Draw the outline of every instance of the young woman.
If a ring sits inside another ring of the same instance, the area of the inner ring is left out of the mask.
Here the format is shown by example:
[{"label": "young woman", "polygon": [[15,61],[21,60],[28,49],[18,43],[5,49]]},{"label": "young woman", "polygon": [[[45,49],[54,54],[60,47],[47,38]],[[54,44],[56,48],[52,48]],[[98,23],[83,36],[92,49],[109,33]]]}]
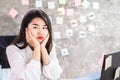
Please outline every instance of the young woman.
[{"label": "young woman", "polygon": [[48,16],[44,11],[36,9],[32,9],[28,11],[23,18],[21,25],[20,31],[18,36],[16,38],[12,43],[12,44],[7,47],[6,51],[8,59],[11,69],[11,80],[55,80],[59,79],[60,75],[62,71],[60,65],[59,65],[55,50],[55,47],[53,43],[52,42],[52,31],[51,24],[50,20]]}]

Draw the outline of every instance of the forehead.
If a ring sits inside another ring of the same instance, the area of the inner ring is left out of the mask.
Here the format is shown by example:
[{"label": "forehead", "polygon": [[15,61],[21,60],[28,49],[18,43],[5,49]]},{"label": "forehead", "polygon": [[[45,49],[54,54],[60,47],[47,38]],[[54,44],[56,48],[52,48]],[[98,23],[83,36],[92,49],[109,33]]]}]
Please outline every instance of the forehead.
[{"label": "forehead", "polygon": [[41,24],[45,24],[45,22],[42,18],[36,17],[35,19],[34,17],[30,23],[34,23]]}]

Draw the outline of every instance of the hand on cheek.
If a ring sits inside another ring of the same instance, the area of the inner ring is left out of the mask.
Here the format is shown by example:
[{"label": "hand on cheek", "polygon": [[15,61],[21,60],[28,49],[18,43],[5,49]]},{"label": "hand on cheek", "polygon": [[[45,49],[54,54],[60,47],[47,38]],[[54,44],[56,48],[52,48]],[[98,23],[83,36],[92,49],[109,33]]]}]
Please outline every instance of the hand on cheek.
[{"label": "hand on cheek", "polygon": [[41,43],[41,46],[44,47],[45,47],[47,42],[48,42],[49,36],[49,34],[47,34],[47,35]]}]

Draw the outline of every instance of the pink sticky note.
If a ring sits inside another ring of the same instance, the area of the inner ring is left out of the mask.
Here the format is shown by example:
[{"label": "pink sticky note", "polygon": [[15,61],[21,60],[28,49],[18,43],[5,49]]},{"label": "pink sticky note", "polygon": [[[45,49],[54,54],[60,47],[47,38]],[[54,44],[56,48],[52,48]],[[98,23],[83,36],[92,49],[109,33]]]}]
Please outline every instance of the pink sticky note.
[{"label": "pink sticky note", "polygon": [[71,20],[70,23],[72,27],[77,27],[78,25],[77,20]]},{"label": "pink sticky note", "polygon": [[100,66],[102,67],[103,65],[104,57],[105,53],[103,52],[99,61]]},{"label": "pink sticky note", "polygon": [[22,5],[29,5],[29,0],[22,0]]},{"label": "pink sticky note", "polygon": [[75,0],[75,6],[80,6],[81,4],[81,0]]},{"label": "pink sticky note", "polygon": [[67,9],[67,16],[72,16],[74,14],[74,10],[72,9]]},{"label": "pink sticky note", "polygon": [[13,17],[14,19],[18,14],[18,13],[14,8],[9,11],[9,15]]}]

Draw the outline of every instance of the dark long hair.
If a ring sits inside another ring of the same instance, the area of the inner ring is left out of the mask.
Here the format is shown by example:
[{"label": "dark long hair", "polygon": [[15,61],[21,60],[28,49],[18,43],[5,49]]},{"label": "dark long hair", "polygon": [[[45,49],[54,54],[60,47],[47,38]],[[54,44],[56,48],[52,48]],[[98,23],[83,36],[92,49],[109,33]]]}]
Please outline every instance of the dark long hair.
[{"label": "dark long hair", "polygon": [[[48,52],[48,54],[49,54],[52,48],[52,27],[51,22],[48,16],[44,11],[37,9],[32,9],[28,11],[23,18],[23,20],[22,20],[19,34],[12,43],[13,44],[15,44],[18,48],[23,49],[27,47],[28,45],[27,40],[26,42],[26,37],[25,30],[27,26],[28,28],[28,25],[32,20],[33,19],[37,17],[41,18],[42,19],[43,19],[46,24],[48,28],[49,36],[48,42],[47,42],[46,46],[45,46]],[[19,43],[23,43],[23,45],[18,45]]]}]

